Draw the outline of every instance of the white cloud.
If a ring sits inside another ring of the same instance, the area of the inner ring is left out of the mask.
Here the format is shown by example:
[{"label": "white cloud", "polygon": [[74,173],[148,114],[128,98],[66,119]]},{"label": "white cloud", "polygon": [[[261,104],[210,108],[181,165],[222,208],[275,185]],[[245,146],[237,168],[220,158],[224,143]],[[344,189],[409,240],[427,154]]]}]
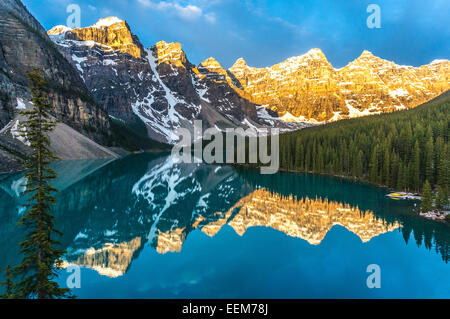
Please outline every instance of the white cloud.
[{"label": "white cloud", "polygon": [[216,21],[216,15],[213,13],[207,13],[209,14],[205,14],[205,18],[207,22],[211,23],[215,23]]},{"label": "white cloud", "polygon": [[203,15],[202,9],[197,6],[193,5],[189,5],[183,6],[176,2],[171,2],[165,1],[155,2],[151,0],[138,0],[139,3],[146,7],[148,7],[154,10],[171,12],[175,14],[181,18],[187,20],[195,20]]}]

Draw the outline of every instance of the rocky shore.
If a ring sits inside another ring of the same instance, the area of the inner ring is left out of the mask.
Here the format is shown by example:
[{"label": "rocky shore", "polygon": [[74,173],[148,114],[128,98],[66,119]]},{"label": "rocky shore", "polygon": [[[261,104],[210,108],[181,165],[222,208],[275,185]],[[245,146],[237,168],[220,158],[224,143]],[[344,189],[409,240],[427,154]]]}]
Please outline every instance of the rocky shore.
[{"label": "rocky shore", "polygon": [[427,212],[421,212],[418,214],[422,217],[429,219],[436,220],[441,220],[443,221],[449,218],[446,216],[450,215],[450,211],[444,211],[442,212],[435,210]]}]

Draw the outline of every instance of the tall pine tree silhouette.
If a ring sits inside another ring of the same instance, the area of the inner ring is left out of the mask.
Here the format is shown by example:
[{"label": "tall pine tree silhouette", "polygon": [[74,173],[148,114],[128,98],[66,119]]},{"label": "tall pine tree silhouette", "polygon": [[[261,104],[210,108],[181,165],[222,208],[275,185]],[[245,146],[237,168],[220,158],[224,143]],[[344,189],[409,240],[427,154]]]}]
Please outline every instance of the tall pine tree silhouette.
[{"label": "tall pine tree silhouette", "polygon": [[431,211],[433,208],[433,195],[431,187],[428,181],[426,181],[423,187],[422,202],[421,206],[422,212],[426,212],[424,213]]},{"label": "tall pine tree silhouette", "polygon": [[16,285],[15,295],[20,298],[58,299],[70,296],[69,289],[59,287],[55,280],[58,276],[57,272],[61,266],[61,257],[64,251],[56,248],[59,242],[54,238],[62,234],[54,228],[54,218],[51,212],[51,208],[57,200],[52,196],[57,190],[51,186],[51,182],[56,176],[55,172],[49,167],[50,162],[56,158],[49,149],[50,142],[47,134],[54,129],[56,122],[50,114],[52,108],[48,101],[48,95],[46,91],[46,82],[35,68],[33,71],[27,73],[32,95],[33,109],[22,111],[21,114],[26,116],[27,120],[22,123],[22,135],[30,144],[32,151],[27,163],[27,170],[24,176],[27,180],[26,187],[29,199],[28,209],[18,224],[23,226],[27,232],[24,241],[20,243],[23,258],[22,262],[15,270],[19,280]]}]

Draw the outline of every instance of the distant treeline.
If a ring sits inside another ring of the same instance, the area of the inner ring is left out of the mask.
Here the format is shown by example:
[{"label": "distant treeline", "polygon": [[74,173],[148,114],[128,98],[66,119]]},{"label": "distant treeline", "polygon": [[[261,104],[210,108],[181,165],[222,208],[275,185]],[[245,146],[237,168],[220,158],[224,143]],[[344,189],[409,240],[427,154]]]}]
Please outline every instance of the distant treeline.
[{"label": "distant treeline", "polygon": [[342,176],[347,176],[399,189],[413,191],[420,191],[426,179],[433,185],[439,185],[448,189],[450,178],[450,152],[448,144],[450,125],[450,90],[439,97],[414,109],[392,113],[355,119],[345,120],[322,126],[309,128],[286,134],[280,135],[280,165],[282,169],[304,172],[332,174]]}]

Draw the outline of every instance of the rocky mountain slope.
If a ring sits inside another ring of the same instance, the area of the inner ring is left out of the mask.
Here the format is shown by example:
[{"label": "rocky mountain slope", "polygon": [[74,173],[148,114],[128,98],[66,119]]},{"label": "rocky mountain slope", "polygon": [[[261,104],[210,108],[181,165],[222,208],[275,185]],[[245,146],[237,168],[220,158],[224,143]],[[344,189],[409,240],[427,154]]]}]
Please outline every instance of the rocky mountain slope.
[{"label": "rocky mountain slope", "polygon": [[19,0],[2,0],[0,4],[0,100],[2,101],[0,111],[0,126],[4,126],[10,122],[21,106],[20,100],[26,101],[31,99],[25,72],[35,67],[40,71],[49,82],[50,90],[49,94],[50,100],[55,108],[55,116],[70,126],[99,142],[105,141],[110,133],[107,113],[97,106],[86,87],[73,67],[59,52],[47,36],[45,31]]},{"label": "rocky mountain slope", "polygon": [[[50,148],[53,153],[62,160],[90,159],[115,158],[119,157],[119,154],[97,143],[65,123],[58,122],[53,131],[49,133],[50,144]],[[9,123],[0,130],[0,174],[7,173],[12,173],[24,168],[24,162],[32,149],[29,148],[30,144],[21,134],[22,129],[21,125],[26,119],[24,115],[17,114]],[[18,98],[19,104],[26,108],[31,108],[31,102],[24,102]]]},{"label": "rocky mountain slope", "polygon": [[432,99],[450,89],[450,60],[436,60],[427,65],[417,67],[398,65],[394,63],[377,57],[368,51],[364,51],[357,59],[340,69],[334,69],[320,49],[313,49],[303,55],[290,58],[283,62],[268,68],[259,68],[249,67],[243,59],[238,59],[234,65],[229,70],[238,81],[235,89],[244,97],[254,103],[263,105],[272,110],[276,111],[287,120],[296,121],[312,120],[322,122],[389,112],[397,110],[412,108]]},{"label": "rocky mountain slope", "polygon": [[36,67],[48,82],[49,96],[49,101],[54,107],[53,115],[61,121],[50,137],[53,149],[57,155],[64,159],[70,159],[118,156],[99,144],[111,143],[112,133],[108,114],[97,105],[77,71],[64,57],[49,38],[44,29],[19,0],[2,0],[0,4],[0,156],[0,173],[11,172],[23,168],[23,161],[29,151],[27,143],[19,134],[19,127],[24,118],[18,113],[22,110],[32,107],[31,98],[26,72]]},{"label": "rocky mountain slope", "polygon": [[[51,151],[62,160],[88,159],[105,158],[114,158],[118,157],[118,154],[95,142],[66,124],[59,121],[53,131],[49,133],[50,145]],[[8,150],[8,145],[6,144],[8,140],[12,143],[17,144],[13,147],[19,147],[18,152],[23,155],[29,152],[27,146],[31,145],[26,139],[22,137],[20,132],[22,129],[19,124],[26,120],[23,115],[18,115],[6,126],[0,131],[2,139],[0,139],[0,149]],[[22,143],[17,143],[18,140]],[[21,157],[18,153],[17,156]]]},{"label": "rocky mountain slope", "polygon": [[162,142],[173,143],[177,140],[174,130],[181,127],[193,130],[193,119],[203,120],[204,127],[216,127],[220,129],[231,127],[264,127],[277,122],[280,128],[288,130],[305,127],[303,123],[292,123],[281,121],[265,112],[266,118],[258,117],[258,106],[239,95],[229,83],[229,74],[215,60],[209,59],[197,66],[190,63],[180,44],[161,41],[148,49],[144,49],[138,38],[131,31],[127,23],[115,17],[102,19],[90,27],[78,29],[70,29],[64,26],[56,26],[47,32],[63,55],[67,58],[78,71],[97,102],[113,117],[133,126],[139,120],[145,123],[150,137]]}]

